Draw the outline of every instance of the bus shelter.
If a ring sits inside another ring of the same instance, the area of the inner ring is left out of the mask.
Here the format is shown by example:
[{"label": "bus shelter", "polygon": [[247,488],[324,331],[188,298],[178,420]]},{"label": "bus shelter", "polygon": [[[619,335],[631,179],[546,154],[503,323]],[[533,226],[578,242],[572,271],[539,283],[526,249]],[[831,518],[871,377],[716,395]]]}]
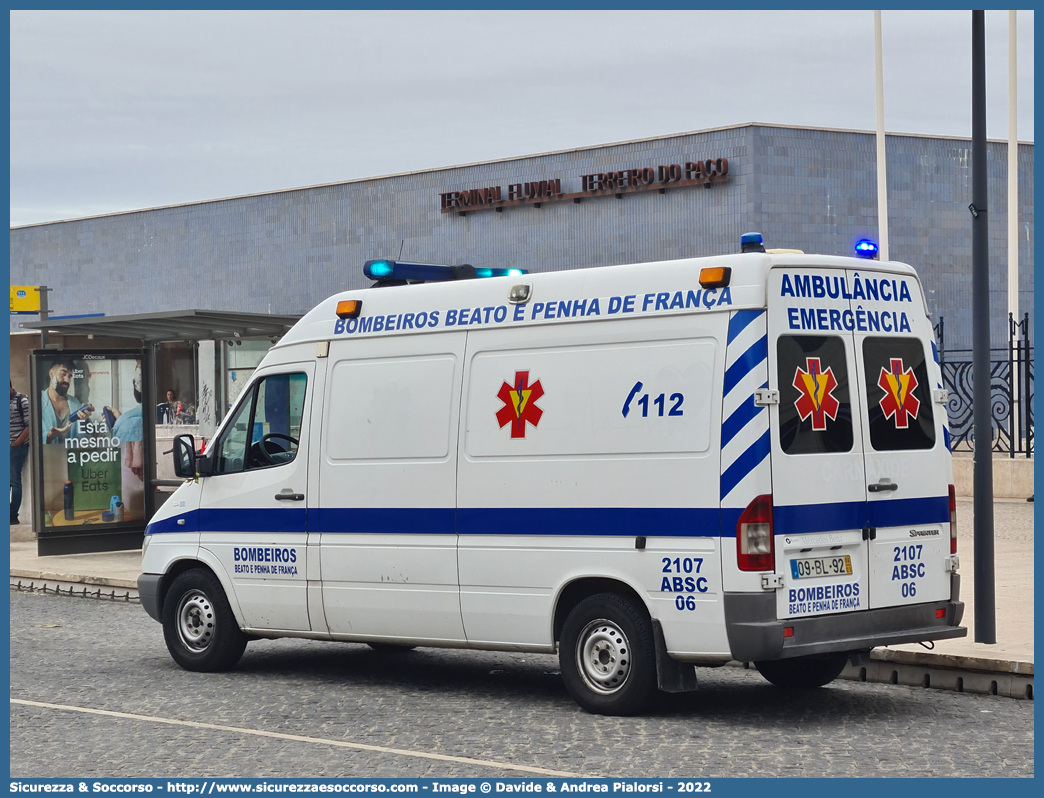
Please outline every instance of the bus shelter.
[{"label": "bus shelter", "polygon": [[[141,546],[146,525],[167,496],[181,481],[167,473],[164,448],[176,431],[196,431],[180,424],[189,419],[202,429],[212,433],[230,399],[220,375],[229,353],[245,342],[275,343],[297,322],[298,316],[199,310],[187,310],[121,316],[72,318],[22,323],[23,329],[40,331],[44,348],[30,352],[30,399],[32,518],[40,555],[124,550]],[[164,391],[155,371],[161,348],[174,342],[191,344],[202,387],[191,414]],[[91,341],[119,339],[125,346],[92,349]],[[50,336],[61,336],[62,344],[47,343]]]}]

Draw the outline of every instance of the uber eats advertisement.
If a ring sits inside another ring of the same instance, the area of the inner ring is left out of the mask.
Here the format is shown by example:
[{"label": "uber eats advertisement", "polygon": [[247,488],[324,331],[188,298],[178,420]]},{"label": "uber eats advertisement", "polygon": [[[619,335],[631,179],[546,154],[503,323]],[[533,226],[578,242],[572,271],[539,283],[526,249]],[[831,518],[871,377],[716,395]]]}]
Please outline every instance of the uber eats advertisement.
[{"label": "uber eats advertisement", "polygon": [[34,355],[37,395],[31,398],[37,412],[41,475],[36,483],[42,487],[43,530],[86,529],[144,521],[144,484],[145,446],[142,415],[143,379],[140,353],[84,352],[39,352]]}]

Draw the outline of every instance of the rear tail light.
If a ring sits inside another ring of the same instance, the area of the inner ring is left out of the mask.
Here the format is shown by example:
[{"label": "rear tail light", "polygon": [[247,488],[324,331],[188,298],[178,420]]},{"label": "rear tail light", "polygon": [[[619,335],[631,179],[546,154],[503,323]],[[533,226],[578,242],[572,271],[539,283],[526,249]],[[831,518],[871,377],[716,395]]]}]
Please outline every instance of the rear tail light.
[{"label": "rear tail light", "polygon": [[737,523],[737,553],[738,567],[744,571],[774,571],[772,512],[772,495],[762,495],[755,498],[742,513]]},{"label": "rear tail light", "polygon": [[955,489],[954,485],[949,485],[948,488],[950,519],[950,550],[951,554],[957,554],[957,519],[956,506]]}]

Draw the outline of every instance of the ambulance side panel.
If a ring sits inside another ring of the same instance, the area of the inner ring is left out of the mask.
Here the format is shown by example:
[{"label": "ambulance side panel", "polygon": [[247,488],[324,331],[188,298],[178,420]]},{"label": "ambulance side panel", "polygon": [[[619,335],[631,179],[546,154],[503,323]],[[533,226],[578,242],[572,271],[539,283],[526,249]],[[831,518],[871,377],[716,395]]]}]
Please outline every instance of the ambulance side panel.
[{"label": "ambulance side panel", "polygon": [[459,607],[455,521],[456,445],[465,339],[465,331],[423,335],[404,335],[358,340],[335,340],[330,344],[320,459],[318,523],[323,606],[330,634],[341,639],[395,639],[413,644],[464,644],[465,638]]},{"label": "ambulance side panel", "polygon": [[[458,456],[458,516],[461,613],[469,642],[480,646],[552,649],[555,602],[569,583],[588,577],[616,579],[635,590],[662,625],[669,652],[680,656],[729,658],[723,620],[719,549],[718,453],[724,349],[729,313],[719,313],[469,332]],[[635,549],[638,536],[646,537],[646,549]]]}]

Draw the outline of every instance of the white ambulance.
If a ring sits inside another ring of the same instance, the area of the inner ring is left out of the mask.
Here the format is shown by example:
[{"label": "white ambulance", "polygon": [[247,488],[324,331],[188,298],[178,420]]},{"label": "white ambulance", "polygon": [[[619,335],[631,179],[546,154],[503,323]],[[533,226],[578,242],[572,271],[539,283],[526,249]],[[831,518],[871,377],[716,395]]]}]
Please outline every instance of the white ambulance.
[{"label": "white ambulance", "polygon": [[175,441],[176,471],[187,479],[148,524],[139,585],[142,606],[162,626],[171,657],[188,670],[213,671],[233,667],[250,639],[293,637],[365,643],[387,653],[423,646],[558,653],[567,691],[587,711],[609,714],[639,713],[659,690],[674,692],[695,688],[695,667],[750,661],[777,686],[822,686],[877,646],[963,636],[951,463],[940,365],[919,279],[910,265],[857,258],[766,252],[757,233],[745,235],[741,254],[545,273],[370,261],[365,268],[375,287],[338,293],[307,314],[265,357],[205,451],[198,455],[190,435]]}]

